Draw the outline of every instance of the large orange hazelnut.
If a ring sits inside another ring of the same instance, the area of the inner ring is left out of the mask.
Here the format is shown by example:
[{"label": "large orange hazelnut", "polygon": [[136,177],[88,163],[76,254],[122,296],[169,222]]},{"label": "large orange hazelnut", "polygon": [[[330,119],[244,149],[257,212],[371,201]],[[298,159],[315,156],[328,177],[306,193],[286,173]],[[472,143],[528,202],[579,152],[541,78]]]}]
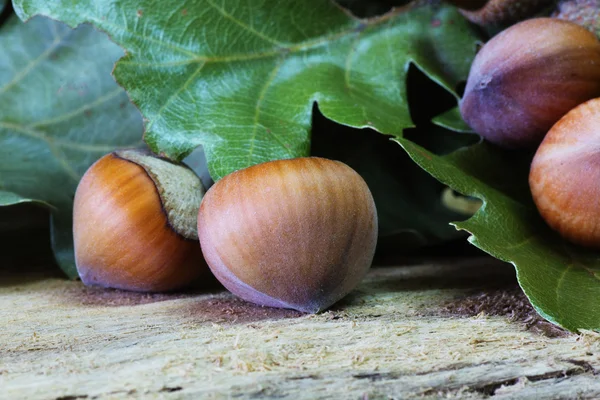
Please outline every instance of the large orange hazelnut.
[{"label": "large orange hazelnut", "polygon": [[519,23],[497,35],[484,45],[473,62],[460,108],[463,118],[475,131],[489,141],[508,148],[536,147],[554,123],[575,106],[600,95],[600,42],[593,34],[582,27],[570,22],[548,18],[536,18]]},{"label": "large orange hazelnut", "polygon": [[81,279],[86,284],[137,291],[168,291],[186,286],[208,270],[197,241],[196,217],[204,191],[198,177],[187,167],[167,161],[149,153],[136,150],[123,150],[106,155],[90,167],[79,183],[75,196],[73,229],[76,264]]},{"label": "large orange hazelnut", "polygon": [[600,184],[600,163],[598,146],[600,142],[600,99],[593,99],[577,107],[564,116],[548,133],[539,147],[532,162],[529,178],[530,189],[537,208],[547,224],[571,242],[589,247],[600,248]]},{"label": "large orange hazelnut", "polygon": [[205,194],[198,217],[198,230],[202,250],[211,270],[226,288],[243,299],[262,305],[292,309],[313,313],[326,309],[354,289],[362,279],[371,265],[377,240],[377,216],[373,198],[364,180],[352,169],[343,163],[315,157],[309,157],[263,163],[232,173],[219,181]]}]

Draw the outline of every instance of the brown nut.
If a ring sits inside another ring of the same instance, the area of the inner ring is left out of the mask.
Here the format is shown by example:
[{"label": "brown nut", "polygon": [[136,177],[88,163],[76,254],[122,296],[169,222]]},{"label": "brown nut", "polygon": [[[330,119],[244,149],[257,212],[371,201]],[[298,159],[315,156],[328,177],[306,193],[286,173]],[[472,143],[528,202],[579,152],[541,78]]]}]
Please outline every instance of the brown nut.
[{"label": "brown nut", "polygon": [[488,0],[483,7],[473,8],[460,7],[464,10],[460,11],[467,19],[476,24],[485,27],[494,27],[507,26],[533,16],[547,6],[551,4],[553,0]]},{"label": "brown nut", "polygon": [[480,9],[486,4],[488,0],[446,0],[447,2],[452,4],[464,10],[476,10]]},{"label": "brown nut", "polygon": [[600,143],[600,99],[593,99],[573,109],[552,127],[538,149],[532,162],[529,178],[530,189],[535,203],[541,215],[549,226],[571,242],[589,247],[600,248],[600,181],[600,165],[598,157],[598,143]]},{"label": "brown nut", "polygon": [[600,95],[600,41],[589,31],[571,22],[548,18],[538,18],[521,22],[504,31],[486,43],[477,55],[471,68],[464,95],[460,103],[461,114],[466,122],[478,133],[489,141],[508,148],[536,147],[554,123],[575,106]]},{"label": "brown nut", "polygon": [[198,220],[198,232],[203,253],[213,273],[228,290],[245,300],[266,306],[289,308],[312,313],[326,309],[354,289],[362,279],[371,265],[377,238],[377,216],[373,198],[364,180],[353,170],[343,163],[315,157],[309,157],[263,163],[233,173],[220,180],[207,192],[201,205]]},{"label": "brown nut", "polygon": [[600,38],[600,0],[561,0],[552,15],[552,17],[570,21],[582,26],[594,33]]},{"label": "brown nut", "polygon": [[190,170],[184,166],[161,159],[149,153],[136,150],[122,150],[104,156],[88,169],[78,186],[75,197],[73,216],[74,220],[73,230],[76,263],[80,277],[85,284],[136,291],[167,291],[186,286],[208,270],[197,242],[196,217],[204,190],[198,177]]}]

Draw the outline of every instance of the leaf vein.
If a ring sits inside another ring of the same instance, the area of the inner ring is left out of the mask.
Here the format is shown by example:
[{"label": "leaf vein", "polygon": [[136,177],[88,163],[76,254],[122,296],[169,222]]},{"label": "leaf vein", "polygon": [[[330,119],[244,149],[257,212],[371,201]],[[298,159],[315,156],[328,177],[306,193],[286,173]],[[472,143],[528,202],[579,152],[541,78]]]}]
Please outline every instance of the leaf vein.
[{"label": "leaf vein", "polygon": [[195,78],[199,75],[206,63],[202,63],[196,69],[184,83],[184,84],[175,91],[165,102],[159,109],[157,112],[149,122],[146,130],[149,131],[152,126],[156,121],[160,117],[164,111],[172,102],[175,99],[188,87]]},{"label": "leaf vein", "polygon": [[[254,53],[242,53],[223,56],[212,56],[202,55],[176,45],[151,36],[145,36],[129,30],[125,27],[116,24],[103,21],[91,16],[82,15],[82,18],[100,26],[106,25],[124,32],[143,41],[152,42],[190,56],[191,58],[175,62],[171,61],[163,63],[150,62],[146,64],[127,60],[120,60],[118,64],[129,64],[145,66],[162,65],[168,66],[175,65],[183,65],[198,62],[222,63],[263,59],[291,53],[296,53],[313,49],[326,43],[336,41],[359,32],[358,27],[362,31],[365,25],[360,23],[351,24],[349,28],[322,37],[293,44],[286,44],[285,46],[270,50]],[[369,26],[375,26],[380,23],[389,19],[387,18],[380,18],[367,21]]]},{"label": "leaf vein", "polygon": [[[86,144],[64,140],[49,138],[45,132],[36,130],[22,125],[0,121],[0,128],[15,131],[26,136],[41,140],[47,143],[51,147],[63,147],[86,152],[93,151],[102,152],[107,151],[111,151],[117,147],[113,144]],[[124,146],[125,149],[142,143],[141,141],[132,145]]]},{"label": "leaf vein", "polygon": [[249,25],[239,20],[232,15],[227,12],[224,8],[217,5],[211,0],[206,0],[207,3],[220,14],[227,19],[231,21],[245,30],[264,40],[268,42],[279,46],[284,47],[288,46],[290,44],[281,42],[269,37],[258,31]]},{"label": "leaf vein", "polygon": [[112,99],[124,91],[119,87],[104,95],[99,97],[92,102],[84,105],[77,109],[59,116],[36,122],[27,126],[30,128],[33,128],[50,125],[66,121],[79,115],[87,111]]},{"label": "leaf vein", "polygon": [[51,45],[42,53],[36,58],[32,60],[17,74],[8,82],[2,87],[0,89],[0,95],[4,93],[13,87],[23,79],[36,67],[48,57],[62,42],[70,33],[70,31],[64,35],[60,37],[54,39]]},{"label": "leaf vein", "polygon": [[[275,66],[269,75],[262,88],[257,99],[255,107],[255,113],[253,121],[253,130],[250,142],[251,143],[247,159],[248,160],[248,164],[252,164],[252,158],[254,150],[259,122],[261,110],[261,106],[266,94],[266,93],[273,82],[283,63],[283,59],[281,59]],[[288,150],[286,146],[282,147],[289,153],[289,148]]]},{"label": "leaf vein", "polygon": [[51,141],[47,141],[49,148],[51,152],[62,168],[67,174],[68,176],[76,182],[79,182],[80,176],[75,171],[72,167],[67,161],[66,158],[60,149],[55,146]]},{"label": "leaf vein", "polygon": [[355,55],[357,45],[360,39],[360,34],[356,36],[356,37],[349,51],[345,61],[345,65],[344,82],[345,85],[348,90],[352,91],[354,90],[352,86],[350,81],[351,77],[351,67],[354,53]]},{"label": "leaf vein", "polygon": [[95,17],[87,15],[82,15],[83,19],[92,23],[99,27],[108,26],[114,28],[112,29],[120,30],[135,38],[157,44],[161,46],[166,47],[179,52],[196,58],[198,55],[192,51],[185,48],[180,47],[172,43],[164,41],[162,38],[160,39],[150,36],[141,35],[129,29],[125,26],[121,26],[117,24],[108,22],[107,20],[101,20]]},{"label": "leaf vein", "polygon": [[567,274],[574,265],[574,262],[573,262],[569,264],[565,270],[561,275],[557,282],[556,290],[557,302],[557,313],[562,314],[561,312],[560,297],[561,299],[560,290],[564,282],[564,280]]}]

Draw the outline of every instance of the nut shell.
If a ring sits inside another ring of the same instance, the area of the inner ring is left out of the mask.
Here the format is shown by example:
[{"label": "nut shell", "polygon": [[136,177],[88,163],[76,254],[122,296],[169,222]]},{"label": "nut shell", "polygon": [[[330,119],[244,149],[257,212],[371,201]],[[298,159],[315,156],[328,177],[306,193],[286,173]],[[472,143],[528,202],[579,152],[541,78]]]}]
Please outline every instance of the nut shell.
[{"label": "nut shell", "polygon": [[74,223],[73,227],[76,265],[82,281],[86,284],[136,291],[166,291],[176,289],[187,285],[207,271],[199,246],[194,238],[187,238],[175,232],[169,221],[156,185],[143,167],[113,153],[100,158],[84,175],[77,189],[74,205]]},{"label": "nut shell", "polygon": [[480,9],[486,4],[488,0],[446,0],[447,2],[452,4],[464,10],[476,10]]},{"label": "nut shell", "polygon": [[371,265],[377,238],[377,216],[373,198],[364,180],[353,170],[343,163],[315,157],[266,162],[232,173],[219,181],[207,192],[201,205],[198,220],[198,230],[201,246],[206,260],[213,273],[227,289],[245,300],[267,306],[296,309],[305,312],[317,312],[330,306],[348,293],[360,282]]},{"label": "nut shell", "polygon": [[500,27],[509,25],[535,15],[536,13],[540,11],[546,6],[552,5],[553,0],[490,0],[485,3],[483,7],[478,7],[481,2],[477,1],[473,1],[473,8],[462,7],[461,13],[470,21],[478,25],[485,27]]},{"label": "nut shell", "polygon": [[600,248],[600,165],[600,99],[595,99],[582,104],[565,115],[547,134],[536,153],[531,166],[529,182],[533,199],[541,215],[549,226],[571,242],[589,247]]},{"label": "nut shell", "polygon": [[547,131],[565,114],[577,105],[600,95],[600,41],[589,31],[571,22],[548,18],[538,18],[522,22],[507,29],[486,43],[477,55],[471,68],[464,95],[460,104],[461,113],[466,122],[478,133],[491,142],[510,148],[536,147]]},{"label": "nut shell", "polygon": [[594,33],[596,36],[600,37],[600,0],[561,0],[552,15],[552,17],[570,21],[582,26]]}]

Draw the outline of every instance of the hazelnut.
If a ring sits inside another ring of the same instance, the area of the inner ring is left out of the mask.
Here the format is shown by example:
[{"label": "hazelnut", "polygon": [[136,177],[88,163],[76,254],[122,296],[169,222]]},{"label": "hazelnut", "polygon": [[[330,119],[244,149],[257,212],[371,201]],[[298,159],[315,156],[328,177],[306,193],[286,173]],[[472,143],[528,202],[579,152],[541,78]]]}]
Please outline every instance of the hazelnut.
[{"label": "hazelnut", "polygon": [[458,7],[463,10],[476,10],[481,8],[486,4],[488,0],[447,0],[447,2],[452,4]]},{"label": "hazelnut", "polygon": [[536,147],[551,126],[570,110],[579,104],[600,95],[600,41],[589,31],[571,22],[548,18],[538,18],[521,22],[502,32],[485,44],[476,57],[471,68],[464,95],[460,103],[460,111],[465,121],[478,133],[489,141],[508,148]]},{"label": "hazelnut", "polygon": [[74,247],[77,269],[84,284],[136,291],[168,291],[188,285],[196,278],[208,271],[197,242],[196,217],[204,190],[198,177],[187,167],[165,160],[146,152],[135,150],[121,150],[104,156],[89,168],[79,183],[75,196],[73,216]]},{"label": "hazelnut", "polygon": [[[490,0],[484,2],[483,8],[480,1],[473,1],[474,4],[471,9],[464,6],[458,6],[462,8],[461,13],[470,21],[478,25],[491,28],[510,25],[529,17],[533,16],[547,6],[552,4],[553,0]],[[468,0],[460,2],[468,4]]]},{"label": "hazelnut", "polygon": [[577,107],[569,112],[552,127],[537,150],[531,165],[529,183],[533,199],[541,215],[551,228],[573,243],[600,249],[600,186],[600,166],[597,145],[600,141],[600,99],[593,99]]},{"label": "hazelnut", "polygon": [[343,163],[315,157],[310,157],[268,162],[237,171],[218,181],[206,194],[200,208],[198,219],[198,230],[202,250],[211,270],[226,288],[241,298],[261,305],[292,309],[313,313],[326,309],[354,289],[362,279],[371,265],[376,245],[378,222],[373,198],[364,180],[352,169]]},{"label": "hazelnut", "polygon": [[568,20],[584,27],[599,36],[600,36],[600,0],[561,0],[558,4],[551,17]]}]

